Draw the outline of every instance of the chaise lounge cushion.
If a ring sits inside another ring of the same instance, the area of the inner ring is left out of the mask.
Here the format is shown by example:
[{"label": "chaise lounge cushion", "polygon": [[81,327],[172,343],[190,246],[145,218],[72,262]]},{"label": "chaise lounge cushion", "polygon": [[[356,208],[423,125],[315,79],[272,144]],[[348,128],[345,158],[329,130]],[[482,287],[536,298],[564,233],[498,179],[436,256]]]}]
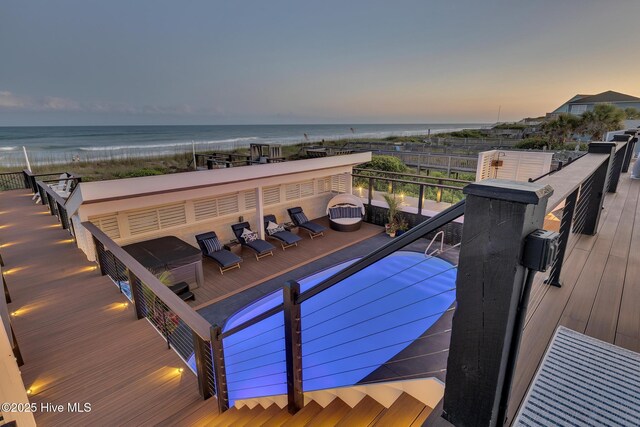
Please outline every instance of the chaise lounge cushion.
[{"label": "chaise lounge cushion", "polygon": [[[212,259],[219,264],[222,268],[226,268],[242,262],[242,258],[223,248],[215,232],[208,232],[196,236],[196,239],[202,251],[203,255]],[[210,251],[209,245],[212,248],[217,248],[219,244],[220,249],[215,251]]]},{"label": "chaise lounge cushion", "polygon": [[259,254],[261,254],[269,252],[275,249],[275,247],[271,244],[263,240],[259,239],[257,240],[244,243]]},{"label": "chaise lounge cushion", "polygon": [[323,226],[312,222],[305,222],[307,223],[299,224],[299,227],[306,229],[310,231],[315,234],[317,234],[321,233],[327,229]]},{"label": "chaise lounge cushion", "polygon": [[289,208],[288,212],[292,220],[295,225],[307,230],[314,234],[319,234],[325,231],[326,227],[312,222],[308,220],[306,216],[303,212],[301,207],[295,207],[293,208]]}]

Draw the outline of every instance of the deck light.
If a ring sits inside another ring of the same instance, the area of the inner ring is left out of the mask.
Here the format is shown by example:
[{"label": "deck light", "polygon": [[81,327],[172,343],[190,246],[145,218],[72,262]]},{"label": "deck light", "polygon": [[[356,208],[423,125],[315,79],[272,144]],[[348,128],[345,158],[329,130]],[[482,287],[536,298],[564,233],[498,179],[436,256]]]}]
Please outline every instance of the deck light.
[{"label": "deck light", "polygon": [[31,395],[33,393],[32,390],[33,389],[27,389],[26,391],[27,395]]},{"label": "deck light", "polygon": [[121,303],[121,307],[125,308],[128,307],[128,302],[123,302],[125,303]]},{"label": "deck light", "polygon": [[11,316],[15,317],[18,316],[18,312],[17,311],[13,311],[12,313],[11,311]]},{"label": "deck light", "polygon": [[179,374],[183,373],[184,369],[181,367],[177,369],[177,371]]}]

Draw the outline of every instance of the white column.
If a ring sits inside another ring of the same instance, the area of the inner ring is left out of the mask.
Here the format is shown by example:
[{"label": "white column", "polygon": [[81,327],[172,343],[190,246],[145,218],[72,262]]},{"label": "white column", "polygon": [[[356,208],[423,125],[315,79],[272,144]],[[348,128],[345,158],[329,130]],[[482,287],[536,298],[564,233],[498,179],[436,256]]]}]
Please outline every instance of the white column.
[{"label": "white column", "polygon": [[264,215],[263,198],[263,190],[261,186],[256,188],[256,212],[257,230],[253,230],[258,232],[260,239],[265,239],[265,235],[263,219]]},{"label": "white column", "polygon": [[351,173],[345,173],[346,178],[345,189],[345,193],[348,194],[352,194],[352,190],[353,180]]}]

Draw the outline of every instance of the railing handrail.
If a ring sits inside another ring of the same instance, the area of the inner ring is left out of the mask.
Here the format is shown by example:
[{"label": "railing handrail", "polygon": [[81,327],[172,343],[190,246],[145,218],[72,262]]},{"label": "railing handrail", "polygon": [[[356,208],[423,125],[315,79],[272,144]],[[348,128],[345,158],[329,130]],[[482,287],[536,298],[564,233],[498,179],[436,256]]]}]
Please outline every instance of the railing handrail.
[{"label": "railing handrail", "polygon": [[570,158],[567,162],[562,164],[562,168],[552,170],[546,173],[535,178],[529,178],[529,182],[536,182],[541,179],[545,177],[553,174],[572,164],[583,157],[589,153],[586,152],[581,154],[581,155],[574,159]]},{"label": "railing handrail", "polygon": [[23,172],[21,171],[16,171],[14,172],[6,172],[0,173],[0,175],[12,175],[16,174],[23,175]]},{"label": "railing handrail", "polygon": [[605,162],[609,160],[609,154],[587,153],[587,155],[581,157],[581,162],[571,162],[577,165],[571,168],[563,168],[555,173],[547,176],[537,181],[537,183],[549,185],[555,190],[548,200],[546,210],[546,214],[551,212],[574,191]]},{"label": "railing handrail", "polygon": [[353,174],[352,173],[352,177],[382,180],[393,182],[408,184],[420,185],[429,186],[433,187],[446,189],[457,190],[461,191],[464,187],[459,187],[441,184],[436,184],[430,183],[405,180],[394,178],[367,175]]},{"label": "railing handrail", "polygon": [[[451,158],[470,159],[477,160],[477,156],[472,155],[454,154],[435,153],[416,151],[404,151],[390,150],[376,149],[375,152],[413,155],[433,157]],[[371,151],[366,149],[361,149],[364,151]],[[357,150],[356,148],[352,148],[352,150]]]},{"label": "railing handrail", "polygon": [[43,181],[36,181],[36,184],[43,188],[45,192],[49,195],[51,195],[54,200],[63,207],[66,203],[66,200],[64,199],[48,185]]},{"label": "railing handrail", "polygon": [[80,224],[99,241],[135,275],[140,280],[158,297],[165,303],[170,310],[174,313],[202,339],[206,342],[210,342],[211,338],[210,333],[211,324],[193,309],[185,302],[176,295],[155,276],[127,252],[91,222],[85,221]]},{"label": "railing handrail", "polygon": [[473,181],[458,179],[443,177],[432,177],[428,175],[415,174],[399,172],[394,172],[386,171],[371,169],[357,168],[353,168],[354,171],[363,172],[367,172],[387,174],[401,176],[405,176],[436,180],[463,183],[471,183],[475,181]]}]

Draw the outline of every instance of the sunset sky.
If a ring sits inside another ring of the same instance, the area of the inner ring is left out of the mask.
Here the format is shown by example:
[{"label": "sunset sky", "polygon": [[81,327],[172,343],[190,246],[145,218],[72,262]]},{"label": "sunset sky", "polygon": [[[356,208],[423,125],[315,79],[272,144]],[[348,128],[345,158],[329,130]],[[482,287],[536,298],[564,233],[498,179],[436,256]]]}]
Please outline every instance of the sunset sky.
[{"label": "sunset sky", "polygon": [[434,123],[495,122],[500,105],[502,121],[544,114],[577,93],[596,93],[610,89],[640,97],[640,0],[441,1],[195,1],[39,1],[7,0],[0,2],[0,125],[335,123]]}]

